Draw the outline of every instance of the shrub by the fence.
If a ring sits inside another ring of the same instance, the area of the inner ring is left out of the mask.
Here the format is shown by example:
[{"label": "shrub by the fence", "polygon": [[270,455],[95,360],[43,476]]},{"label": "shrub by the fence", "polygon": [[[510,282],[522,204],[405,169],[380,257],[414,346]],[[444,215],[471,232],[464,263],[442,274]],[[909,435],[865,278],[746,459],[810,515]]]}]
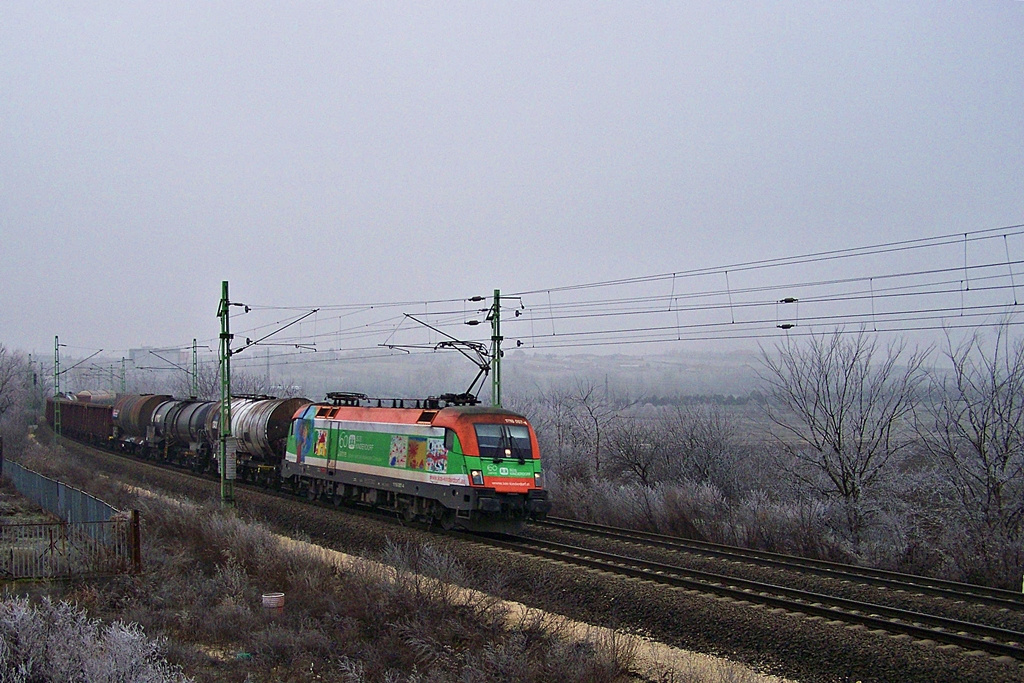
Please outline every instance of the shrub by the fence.
[{"label": "shrub by the fence", "polygon": [[87,617],[85,612],[64,601],[54,602],[47,598],[34,605],[26,598],[7,597],[0,601],[0,683],[49,683],[78,681],[92,683],[174,683],[191,681],[178,667],[170,665],[162,655],[160,642],[148,639],[139,625],[120,622],[104,625]]}]

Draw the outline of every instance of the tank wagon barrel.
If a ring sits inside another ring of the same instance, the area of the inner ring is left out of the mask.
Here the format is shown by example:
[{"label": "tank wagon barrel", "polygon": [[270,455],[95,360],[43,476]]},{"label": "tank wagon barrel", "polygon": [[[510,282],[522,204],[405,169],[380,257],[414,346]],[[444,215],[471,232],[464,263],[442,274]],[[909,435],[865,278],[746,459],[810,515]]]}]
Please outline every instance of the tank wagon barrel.
[{"label": "tank wagon barrel", "polygon": [[173,399],[168,395],[146,394],[142,395],[124,395],[115,402],[112,415],[115,426],[120,430],[120,434],[131,437],[144,438],[151,423],[154,411],[163,403]]},{"label": "tank wagon barrel", "polygon": [[208,413],[216,403],[209,401],[201,401],[193,399],[167,401],[159,405],[154,412],[151,424],[153,428],[152,436],[158,439],[168,439],[173,442],[185,445],[200,442],[205,432],[206,418]]},{"label": "tank wagon barrel", "polygon": [[109,391],[101,390],[86,390],[75,393],[75,397],[77,401],[85,403],[90,403],[106,405],[112,405],[116,400],[116,394]]},{"label": "tank wagon barrel", "polygon": [[210,401],[201,401],[189,400],[182,403],[172,417],[172,422],[168,428],[169,434],[176,440],[182,443],[199,442],[205,432],[208,414],[217,403]]},{"label": "tank wagon barrel", "polygon": [[[211,441],[217,441],[220,437],[220,422],[221,404],[217,400],[207,414],[205,429]],[[261,399],[250,397],[232,397],[230,402],[232,421],[232,436],[237,436],[235,426],[238,421],[238,416],[246,411],[246,407],[259,401]]]},{"label": "tank wagon barrel", "polygon": [[232,405],[232,435],[239,440],[239,449],[265,461],[279,461],[283,455],[282,440],[287,438],[293,417],[299,409],[312,403],[308,400],[299,398],[259,400],[245,403],[236,408]]},{"label": "tank wagon barrel", "polygon": [[147,438],[162,439],[168,436],[168,427],[176,410],[183,402],[179,400],[172,400],[160,403],[153,412],[150,424],[151,430],[147,428]]}]

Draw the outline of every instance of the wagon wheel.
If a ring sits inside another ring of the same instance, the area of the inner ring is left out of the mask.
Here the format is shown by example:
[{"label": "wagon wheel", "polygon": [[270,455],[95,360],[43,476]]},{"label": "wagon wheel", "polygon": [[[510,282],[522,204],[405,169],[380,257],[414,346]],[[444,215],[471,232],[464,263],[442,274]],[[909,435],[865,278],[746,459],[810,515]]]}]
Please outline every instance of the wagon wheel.
[{"label": "wagon wheel", "polygon": [[437,518],[442,529],[446,531],[451,531],[455,526],[456,519],[454,510],[444,509]]}]

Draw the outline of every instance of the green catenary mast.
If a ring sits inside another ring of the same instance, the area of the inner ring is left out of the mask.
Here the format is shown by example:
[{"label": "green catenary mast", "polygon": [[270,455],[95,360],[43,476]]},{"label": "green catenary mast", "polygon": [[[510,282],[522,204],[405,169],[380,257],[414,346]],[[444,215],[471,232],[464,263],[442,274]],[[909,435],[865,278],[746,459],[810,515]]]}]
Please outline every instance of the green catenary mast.
[{"label": "green catenary mast", "polygon": [[494,289],[494,300],[490,316],[492,327],[491,365],[492,383],[492,406],[501,407],[501,370],[500,366],[501,356],[500,312],[500,290]]},{"label": "green catenary mast", "polygon": [[[221,491],[221,508],[234,508],[233,483],[234,468],[232,462],[231,473],[228,472],[229,449],[228,442],[231,436],[230,355],[230,343],[232,336],[229,330],[229,312],[228,281],[222,281],[222,293],[218,313],[221,320],[220,351],[221,403],[219,422],[219,456]],[[231,459],[234,455],[232,448]]]},{"label": "green catenary mast", "polygon": [[61,433],[61,425],[60,386],[59,381],[60,375],[59,340],[59,336],[55,336],[54,369],[54,439],[55,446]]}]

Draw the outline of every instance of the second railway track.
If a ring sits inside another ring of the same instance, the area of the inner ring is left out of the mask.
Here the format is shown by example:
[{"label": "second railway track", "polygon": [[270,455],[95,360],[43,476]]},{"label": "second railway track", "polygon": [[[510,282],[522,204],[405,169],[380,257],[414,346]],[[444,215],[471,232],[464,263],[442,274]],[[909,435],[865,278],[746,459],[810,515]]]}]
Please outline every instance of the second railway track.
[{"label": "second railway track", "polygon": [[771,567],[901,591],[944,598],[956,601],[968,601],[1003,609],[1024,611],[1024,594],[973,584],[968,584],[924,576],[907,574],[872,568],[788,555],[626,529],[567,519],[550,518],[542,522],[533,522],[535,526],[566,530],[610,539],[649,545],[676,551]]},{"label": "second railway track", "polygon": [[[726,597],[846,624],[854,624],[895,635],[903,634],[915,639],[953,645],[968,651],[984,652],[995,657],[1008,657],[1024,662],[1024,631],[968,621],[932,613],[898,608],[884,603],[891,586],[883,586],[876,601],[857,600],[760,581],[645,559],[634,555],[610,552],[534,538],[505,537],[486,539],[482,542],[508,550],[664,585]],[[963,599],[970,594],[947,591],[943,598]],[[615,533],[630,542],[641,542],[623,530]],[[557,520],[556,525],[573,527],[573,521]],[[1021,610],[1021,603],[1010,600],[1011,604]],[[849,577],[839,576],[832,577],[847,581]],[[798,562],[795,567],[798,572],[802,567]]]}]

